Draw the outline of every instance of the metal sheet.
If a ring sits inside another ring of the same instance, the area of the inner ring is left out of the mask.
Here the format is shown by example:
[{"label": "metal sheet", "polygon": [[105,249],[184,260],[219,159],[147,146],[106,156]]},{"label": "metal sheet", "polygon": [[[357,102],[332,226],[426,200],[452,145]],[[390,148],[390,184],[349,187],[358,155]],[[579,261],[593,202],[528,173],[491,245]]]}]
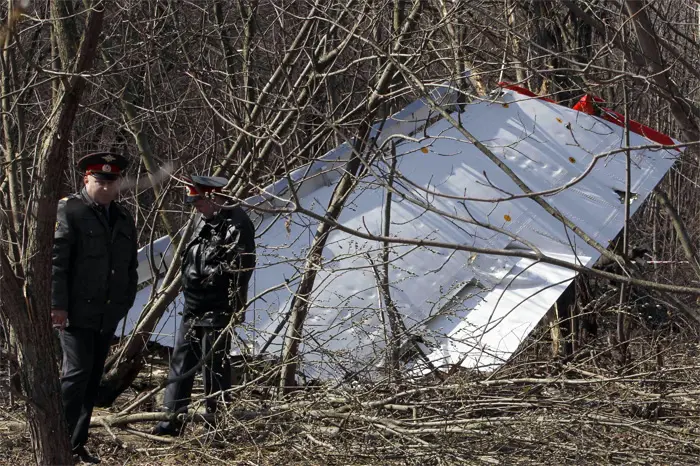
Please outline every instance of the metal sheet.
[{"label": "metal sheet", "polygon": [[[391,209],[391,236],[498,249],[514,246],[514,236],[527,240],[549,256],[590,266],[599,254],[530,198],[504,199],[513,194],[522,194],[523,190],[444,118],[417,132],[431,115],[424,103],[416,102],[400,121],[413,120],[411,125],[396,126],[389,134],[412,135],[417,141],[398,139],[396,148],[398,177]],[[392,297],[409,331],[424,338],[434,364],[457,363],[471,367],[494,367],[507,360],[575,275],[569,270],[514,257],[475,254],[443,248],[394,245],[391,251],[390,277]],[[496,100],[471,104],[452,117],[487,147],[534,192],[557,188],[581,175],[596,155],[622,147],[624,130],[603,120],[554,104],[504,91]],[[373,264],[379,264],[381,244],[361,239],[336,230],[329,237],[305,329],[302,370],[310,376],[339,379],[358,372],[368,373],[382,363],[387,332]],[[298,213],[283,217],[268,215],[259,218],[258,263],[249,295],[260,295],[248,310],[245,332],[254,352],[271,340],[269,351],[279,351],[282,338],[274,333],[287,311],[318,222]],[[575,186],[544,198],[604,247],[622,229],[624,208],[615,190],[624,190],[625,156],[621,152],[604,158]],[[370,234],[382,234],[387,166],[387,156],[376,158],[370,173],[361,180],[339,221],[345,226]],[[333,151],[323,160],[292,173],[304,207],[323,215],[348,148]],[[632,190],[637,196],[631,206],[633,213],[675,161],[669,151],[633,150]],[[164,344],[172,344],[174,307],[164,319],[158,337]],[[145,290],[127,319],[128,332],[144,301]],[[267,190],[284,199],[286,188],[284,179]],[[650,144],[643,137],[632,134],[632,146]],[[492,231],[487,225],[498,227],[502,232]]]}]

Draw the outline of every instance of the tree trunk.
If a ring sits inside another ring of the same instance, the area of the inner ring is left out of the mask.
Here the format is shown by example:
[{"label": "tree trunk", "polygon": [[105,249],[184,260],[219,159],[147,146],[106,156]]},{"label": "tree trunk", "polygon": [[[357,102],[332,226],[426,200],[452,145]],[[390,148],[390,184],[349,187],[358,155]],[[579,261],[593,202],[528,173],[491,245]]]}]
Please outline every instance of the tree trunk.
[{"label": "tree trunk", "polygon": [[[50,322],[50,302],[52,265],[52,247],[56,218],[56,207],[63,179],[55,174],[63,172],[68,162],[67,152],[70,135],[86,81],[80,74],[91,67],[102,27],[103,10],[99,2],[93,4],[88,15],[82,40],[71,32],[73,17],[67,19],[62,12],[70,2],[54,1],[51,6],[52,15],[66,70],[77,74],[64,78],[52,114],[47,123],[42,144],[35,163],[34,180],[31,197],[32,202],[27,205],[26,235],[22,239],[26,247],[19,262],[12,264],[4,247],[0,247],[0,295],[2,299],[0,310],[16,332],[20,376],[26,404],[27,418],[33,450],[38,464],[73,464],[68,432],[64,418],[53,343],[53,335]],[[74,65],[68,68],[68,60],[75,50]],[[3,234],[8,234],[8,224],[2,226]]]},{"label": "tree trunk", "polygon": [[69,437],[64,419],[55,356],[53,349],[52,333],[47,312],[42,316],[33,310],[29,299],[23,299],[22,283],[15,275],[4,251],[0,251],[2,278],[0,289],[3,311],[11,322],[17,334],[18,361],[20,368],[20,377],[26,404],[26,412],[31,441],[37,464],[71,464],[72,458]]},{"label": "tree trunk", "polygon": [[547,319],[550,330],[552,342],[552,356],[555,358],[565,358],[573,354],[575,347],[575,343],[577,336],[577,327],[575,318],[576,288],[575,282],[571,282],[547,313]]}]

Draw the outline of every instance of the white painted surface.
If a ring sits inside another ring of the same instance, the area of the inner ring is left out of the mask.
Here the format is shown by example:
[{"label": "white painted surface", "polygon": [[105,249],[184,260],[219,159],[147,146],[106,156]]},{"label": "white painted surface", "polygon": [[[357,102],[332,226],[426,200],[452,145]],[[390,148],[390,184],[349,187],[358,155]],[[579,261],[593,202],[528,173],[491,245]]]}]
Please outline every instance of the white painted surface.
[{"label": "white painted surface", "polygon": [[[430,358],[435,364],[458,363],[470,367],[494,367],[507,360],[573,278],[572,271],[517,258],[403,245],[392,247],[390,271],[392,297],[411,333],[423,335],[431,347]],[[497,199],[523,192],[512,180],[444,119],[418,132],[429,112],[419,101],[404,111],[393,128],[383,133],[411,135],[420,142],[397,140],[398,173],[413,183],[397,179],[392,207],[391,236],[501,249],[512,243],[513,238],[485,227],[491,225],[529,241],[549,256],[591,266],[599,254],[530,199],[489,202],[452,200],[439,195],[463,196],[476,199]],[[485,145],[535,192],[561,186],[582,173],[595,155],[621,147],[624,141],[622,128],[564,107],[505,91],[497,101],[471,104],[460,114],[454,113],[466,129]],[[386,339],[376,279],[366,255],[378,264],[381,245],[334,230],[323,253],[325,263],[316,280],[312,306],[305,327],[303,371],[312,376],[335,378],[380,365]],[[258,264],[248,296],[264,293],[248,310],[246,332],[258,351],[272,337],[268,351],[278,352],[283,338],[272,338],[274,329],[286,313],[317,224],[316,220],[296,213],[288,217],[258,216]],[[624,190],[625,156],[622,152],[599,161],[591,174],[573,188],[545,197],[547,201],[604,246],[622,229],[624,208],[614,189]],[[381,235],[388,161],[379,157],[353,194],[340,219],[343,226]],[[313,165],[292,173],[303,207],[323,215],[348,151],[341,146]],[[666,151],[633,151],[632,191],[639,195],[630,208],[635,211],[673,163],[674,155]],[[177,307],[173,305],[154,338],[171,345],[178,318],[172,319]],[[141,292],[126,324],[128,332],[147,297],[148,290]],[[285,180],[271,186],[268,192],[285,197]],[[643,137],[632,134],[631,146],[650,144]],[[164,251],[168,238],[161,240],[154,249]],[[450,214],[453,218],[426,210],[425,206]],[[479,289],[464,284],[479,281]],[[412,185],[440,194],[430,195]]]}]

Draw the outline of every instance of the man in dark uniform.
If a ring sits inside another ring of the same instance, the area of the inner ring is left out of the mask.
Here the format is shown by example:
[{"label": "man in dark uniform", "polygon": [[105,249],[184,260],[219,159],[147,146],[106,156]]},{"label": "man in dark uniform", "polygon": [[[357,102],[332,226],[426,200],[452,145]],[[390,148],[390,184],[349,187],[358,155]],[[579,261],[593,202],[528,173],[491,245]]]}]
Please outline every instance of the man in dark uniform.
[{"label": "man in dark uniform", "polygon": [[[194,176],[188,181],[186,202],[192,204],[202,216],[192,239],[182,254],[182,281],[185,306],[170,364],[169,379],[175,380],[166,387],[164,398],[165,411],[177,414],[187,412],[195,375],[193,369],[209,354],[202,364],[205,396],[229,389],[231,385],[231,372],[229,358],[232,331],[228,329],[214,349],[214,344],[230,322],[239,323],[244,320],[248,286],[255,264],[254,226],[245,211],[239,206],[225,205],[225,199],[219,194],[226,183],[226,178]],[[177,421],[165,421],[156,425],[151,432],[156,435],[178,435],[183,425]],[[207,412],[212,413],[216,410],[217,397],[207,397],[205,404]]]},{"label": "man in dark uniform", "polygon": [[111,341],[118,322],[125,316],[134,302],[137,286],[137,233],[133,218],[125,208],[115,201],[119,193],[121,173],[127,168],[128,160],[119,154],[95,153],[83,157],[78,163],[79,169],[84,172],[84,186],[82,190],[59,201],[53,251],[52,316],[53,326],[61,331],[63,358],[61,384],[63,405],[74,452],[82,461],[96,463],[100,460],[91,456],[85,448],[94,402]]}]

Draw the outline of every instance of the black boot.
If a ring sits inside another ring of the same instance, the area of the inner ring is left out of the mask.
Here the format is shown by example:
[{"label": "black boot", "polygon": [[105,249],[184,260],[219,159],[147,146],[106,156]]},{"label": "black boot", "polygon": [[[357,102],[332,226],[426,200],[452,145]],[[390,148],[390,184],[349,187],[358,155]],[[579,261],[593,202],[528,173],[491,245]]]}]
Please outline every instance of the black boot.
[{"label": "black boot", "polygon": [[100,458],[91,455],[82,444],[79,446],[74,448],[72,451],[74,458],[75,459],[85,463],[96,464],[101,462]]},{"label": "black boot", "polygon": [[167,436],[176,437],[181,435],[181,429],[172,427],[166,426],[160,423],[151,429],[150,434],[158,436]]}]

